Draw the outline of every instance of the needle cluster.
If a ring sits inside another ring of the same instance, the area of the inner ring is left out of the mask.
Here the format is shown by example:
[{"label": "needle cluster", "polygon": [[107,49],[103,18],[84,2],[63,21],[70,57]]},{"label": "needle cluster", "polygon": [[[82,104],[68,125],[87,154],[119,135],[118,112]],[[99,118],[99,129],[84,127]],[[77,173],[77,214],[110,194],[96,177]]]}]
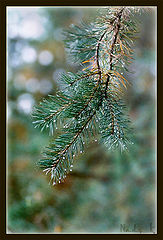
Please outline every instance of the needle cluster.
[{"label": "needle cluster", "polygon": [[34,110],[33,115],[35,127],[39,127],[42,131],[47,127],[53,135],[57,128],[61,129],[62,134],[56,138],[52,140],[48,147],[43,151],[43,157],[39,163],[44,172],[51,174],[52,183],[55,184],[62,182],[65,178],[68,172],[72,171],[73,163],[76,155],[83,153],[90,139],[98,137],[99,141],[109,149],[121,148],[124,151],[131,142],[129,138],[130,132],[130,122],[127,117],[124,104],[122,100],[124,92],[129,82],[124,78],[123,73],[127,70],[128,64],[132,63],[133,45],[137,31],[137,23],[135,17],[135,12],[140,10],[132,7],[111,7],[103,9],[96,21],[88,25],[83,23],[79,26],[71,26],[70,30],[66,32],[65,43],[67,49],[72,57],[72,61],[78,62],[84,64],[85,68],[77,73],[72,73],[62,74],[61,81],[67,86],[55,95],[43,100]]}]

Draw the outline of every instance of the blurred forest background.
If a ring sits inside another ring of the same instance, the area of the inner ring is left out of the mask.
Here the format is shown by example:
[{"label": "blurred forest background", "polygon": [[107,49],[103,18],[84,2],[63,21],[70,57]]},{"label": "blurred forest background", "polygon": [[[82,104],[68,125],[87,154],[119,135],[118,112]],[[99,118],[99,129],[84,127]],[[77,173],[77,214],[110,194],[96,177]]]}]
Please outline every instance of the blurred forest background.
[{"label": "blurred forest background", "polygon": [[36,165],[44,146],[47,146],[50,138],[47,131],[42,133],[33,127],[31,115],[33,106],[49,94],[55,94],[61,83],[59,77],[62,72],[70,71],[75,72],[79,70],[81,66],[73,64],[69,61],[65,51],[62,31],[66,29],[72,24],[78,24],[82,21],[91,22],[98,8],[84,8],[30,7],[9,7],[7,16],[8,58],[8,70],[7,79],[8,99],[7,112],[8,134],[8,189],[7,226],[9,232],[20,233],[44,233],[99,232],[104,233],[121,232],[121,223],[132,226],[137,225],[137,231],[150,232],[150,223],[155,228],[156,180],[156,33],[156,8],[152,8],[149,12],[139,16],[140,26],[140,32],[134,48],[135,52],[134,61],[130,66],[131,73],[125,74],[131,85],[128,89],[125,99],[129,108],[129,114],[132,121],[134,131],[133,144],[126,153],[114,152],[108,152],[97,143],[90,143],[89,150],[77,159],[72,173],[68,175],[64,183],[55,186],[49,185],[49,178]]}]

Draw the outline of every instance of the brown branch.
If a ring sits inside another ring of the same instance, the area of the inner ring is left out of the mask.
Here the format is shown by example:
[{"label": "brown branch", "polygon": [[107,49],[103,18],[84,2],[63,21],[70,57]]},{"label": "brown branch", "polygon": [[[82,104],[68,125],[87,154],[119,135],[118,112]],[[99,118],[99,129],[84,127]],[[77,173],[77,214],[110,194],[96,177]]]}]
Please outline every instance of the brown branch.
[{"label": "brown branch", "polygon": [[76,82],[84,78],[86,78],[90,76],[98,74],[98,72],[93,72],[82,76],[79,78],[75,80],[71,83],[70,84],[71,86]]},{"label": "brown branch", "polygon": [[[110,57],[109,66],[109,70],[112,70],[113,68],[112,64],[113,58],[113,53],[114,47],[116,42],[120,27],[120,22],[122,14],[124,8],[122,8],[120,12],[117,15],[117,19],[116,17],[117,22],[114,28],[114,32],[110,48]],[[105,96],[107,99],[107,90],[110,78],[110,76],[108,73],[107,81],[106,81]]]},{"label": "brown branch", "polygon": [[[68,144],[68,145],[65,149],[58,153],[58,155],[63,155],[75,141],[77,138],[81,133],[88,123],[93,117],[95,115],[96,111],[94,111],[94,112],[88,119],[79,131],[74,137],[70,144]],[[60,158],[58,158],[57,162],[52,166],[55,167],[56,167],[56,166],[59,162]]]},{"label": "brown branch", "polygon": [[58,114],[56,113],[58,113],[62,110],[64,109],[71,104],[73,103],[71,102],[67,104],[60,108],[54,113],[53,113],[47,117],[46,116],[45,121],[49,120],[50,119],[56,115]]},{"label": "brown branch", "polygon": [[98,42],[96,49],[96,62],[99,75],[99,79],[101,80],[101,71],[99,61],[99,51],[101,42],[103,38],[107,32],[106,30],[101,36]]},{"label": "brown branch", "polygon": [[96,60],[97,68],[98,72],[96,73],[90,74],[92,75],[99,74],[99,78],[96,88],[95,86],[95,90],[87,103],[84,107],[75,117],[78,117],[81,113],[88,105],[92,99],[94,95],[97,90],[97,88],[101,79],[101,71],[99,61],[99,51],[101,42],[103,38],[107,32],[106,30],[101,36],[98,42],[96,49]]},{"label": "brown branch", "polygon": [[[117,22],[116,24],[115,24],[113,36],[110,47],[110,55],[109,66],[109,70],[112,70],[113,68],[112,62],[113,60],[113,53],[114,47],[116,42],[120,27],[120,22],[123,10],[125,9],[123,7],[120,12],[117,15],[116,19],[114,19],[114,22],[118,21]],[[108,99],[108,102],[112,118],[112,129],[111,134],[115,133],[114,132],[114,115],[110,101]],[[107,98],[107,90],[110,79],[110,75],[108,73],[107,82],[106,80],[105,95],[106,100]]]},{"label": "brown branch", "polygon": [[86,104],[75,117],[76,119],[82,112],[83,111],[84,111],[91,101],[94,96],[94,94],[95,94],[97,90],[99,85],[99,80],[96,86],[95,85],[94,91],[90,97],[90,98],[87,102]]}]

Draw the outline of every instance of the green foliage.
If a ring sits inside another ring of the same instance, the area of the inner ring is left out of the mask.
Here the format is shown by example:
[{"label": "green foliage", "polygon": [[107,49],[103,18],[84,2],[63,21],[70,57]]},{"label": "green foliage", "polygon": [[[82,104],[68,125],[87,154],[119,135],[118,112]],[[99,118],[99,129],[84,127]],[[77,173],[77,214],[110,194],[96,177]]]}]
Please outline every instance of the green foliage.
[{"label": "green foliage", "polygon": [[[85,151],[75,157],[73,171],[68,174],[63,184],[58,184],[54,186],[46,184],[50,179],[50,174],[44,175],[34,163],[40,158],[40,148],[47,146],[49,141],[48,128],[41,133],[39,128],[34,129],[29,113],[26,114],[18,108],[19,99],[24,93],[28,93],[38,102],[42,97],[47,99],[47,94],[54,95],[58,86],[60,87],[61,81],[57,82],[58,74],[53,75],[54,71],[58,73],[60,69],[75,72],[81,68],[65,59],[64,47],[60,39],[59,29],[67,27],[72,23],[78,24],[82,17],[87,23],[92,14],[100,8],[49,8],[39,8],[38,12],[42,27],[46,21],[44,38],[22,38],[16,35],[8,35],[9,50],[8,57],[9,62],[8,101],[9,114],[8,125],[8,187],[7,226],[9,233],[49,233],[53,234],[60,233],[121,233],[121,224],[130,225],[133,230],[135,223],[144,232],[151,233],[149,223],[155,226],[155,205],[156,199],[155,195],[156,149],[155,141],[156,137],[155,98],[154,89],[156,77],[155,63],[156,55],[156,47],[152,37],[156,35],[156,9],[151,8],[153,13],[144,14],[139,17],[141,24],[139,36],[134,47],[134,62],[129,67],[129,71],[123,75],[132,84],[123,97],[130,110],[128,113],[134,129],[134,143],[127,152],[111,151],[106,152],[106,148],[98,142],[90,141]],[[27,9],[11,8],[8,13],[9,17],[9,25],[13,30],[24,31],[24,22],[31,22],[29,15],[34,15],[36,8],[30,8],[30,14],[26,14]],[[31,64],[22,60],[16,65],[17,60],[21,58],[24,49],[27,45],[35,49],[37,54],[37,59]],[[38,62],[39,53],[44,50],[49,50],[54,57],[54,61],[46,67]],[[42,86],[37,91],[33,89],[42,83],[42,79],[50,80],[53,88],[47,93]],[[37,82],[29,88],[30,78],[37,78]],[[62,133],[54,128],[54,134],[52,139]],[[10,17],[16,14],[17,18],[17,25],[13,24],[15,18]],[[32,18],[36,23],[39,18]],[[99,134],[96,139],[101,139]]]},{"label": "green foliage", "polygon": [[137,24],[133,15],[133,8],[125,7],[106,8],[93,23],[88,25],[83,23],[79,26],[74,26],[67,32],[65,42],[74,62],[82,62],[82,66],[86,64],[85,68],[76,74],[73,73],[63,74],[60,81],[64,83],[64,88],[54,96],[49,96],[49,98],[42,101],[35,109],[33,115],[35,127],[39,127],[42,129],[48,128],[52,135],[57,128],[61,129],[61,135],[51,141],[50,145],[44,150],[43,157],[39,163],[46,173],[50,172],[53,184],[59,183],[64,180],[67,173],[71,170],[75,156],[84,151],[86,144],[91,137],[96,138],[97,134],[101,135],[101,140],[108,149],[114,149],[120,145],[121,150],[127,149],[128,144],[132,142],[129,140],[130,129],[130,125],[129,121],[124,113],[125,107],[122,101],[123,92],[127,87],[127,80],[123,77],[123,73],[129,63],[131,63],[133,51],[132,47],[137,29]]},{"label": "green foliage", "polygon": [[[132,143],[130,139],[131,132],[129,130],[130,126],[130,122],[129,120],[124,113],[125,107],[125,106],[122,102],[110,97],[109,102],[105,100],[103,103],[103,106],[99,114],[101,134],[102,139],[101,139],[103,144],[109,149],[114,149],[118,147],[119,146],[121,150],[125,150],[129,144],[133,144]],[[114,133],[114,134],[111,133],[115,132]]]}]

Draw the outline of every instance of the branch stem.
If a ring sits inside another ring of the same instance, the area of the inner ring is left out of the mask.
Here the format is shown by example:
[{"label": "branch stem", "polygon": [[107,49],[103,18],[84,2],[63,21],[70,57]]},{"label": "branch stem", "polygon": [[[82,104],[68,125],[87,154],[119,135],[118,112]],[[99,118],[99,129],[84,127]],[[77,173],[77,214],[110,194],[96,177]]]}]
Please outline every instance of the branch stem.
[{"label": "branch stem", "polygon": [[[93,113],[88,119],[82,127],[74,137],[70,144],[68,144],[68,145],[65,149],[58,153],[59,156],[64,154],[75,141],[79,135],[80,135],[83,130],[87,125],[91,119],[92,119],[96,112],[96,109]],[[52,166],[56,168],[56,165],[59,163],[60,159],[61,158],[58,158],[57,162]]]},{"label": "branch stem", "polygon": [[[113,63],[112,65],[113,57],[113,53],[114,47],[116,43],[118,34],[119,32],[120,26],[120,22],[122,14],[124,8],[123,7],[119,13],[118,13],[116,18],[114,22],[116,22],[114,29],[114,31],[110,47],[110,55],[109,66],[109,70],[113,70]],[[113,135],[114,131],[114,114],[112,108],[111,103],[108,99],[108,102],[111,114],[112,122],[112,130],[111,132]],[[110,74],[109,73],[106,81],[105,92],[105,97],[107,100],[107,90],[110,78]]]}]

